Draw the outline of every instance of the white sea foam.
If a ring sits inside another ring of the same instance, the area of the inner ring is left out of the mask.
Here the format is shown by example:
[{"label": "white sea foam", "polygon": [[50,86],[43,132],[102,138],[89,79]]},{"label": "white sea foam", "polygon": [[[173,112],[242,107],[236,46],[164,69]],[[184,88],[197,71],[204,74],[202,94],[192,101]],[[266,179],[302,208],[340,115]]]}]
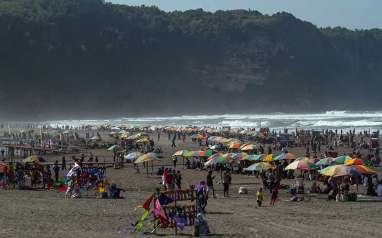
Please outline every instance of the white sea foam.
[{"label": "white sea foam", "polygon": [[54,126],[59,125],[70,125],[74,126],[87,125],[95,125],[109,124],[114,125],[127,124],[131,126],[150,126],[154,127],[167,126],[186,126],[190,125],[199,126],[207,126],[220,127],[224,126],[239,127],[259,127],[261,122],[261,127],[280,128],[290,128],[301,127],[310,129],[339,128],[347,128],[356,127],[357,129],[370,127],[376,129],[382,129],[382,111],[361,112],[341,111],[328,111],[321,113],[282,113],[260,114],[233,114],[211,115],[193,115],[150,117],[133,117],[117,118],[105,120],[65,120],[44,122],[44,124],[50,124]]}]

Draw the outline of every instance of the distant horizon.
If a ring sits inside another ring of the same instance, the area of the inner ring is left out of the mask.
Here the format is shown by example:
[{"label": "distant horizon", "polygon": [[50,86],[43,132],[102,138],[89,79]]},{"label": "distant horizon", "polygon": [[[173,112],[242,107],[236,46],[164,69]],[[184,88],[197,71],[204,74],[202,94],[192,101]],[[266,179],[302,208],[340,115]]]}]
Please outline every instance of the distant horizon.
[{"label": "distant horizon", "polygon": [[248,9],[260,11],[263,14],[271,15],[280,12],[287,12],[302,20],[310,22],[315,25],[322,28],[329,27],[342,27],[354,30],[371,29],[382,29],[382,16],[379,9],[382,9],[382,1],[374,0],[367,0],[363,1],[353,0],[338,0],[334,1],[328,0],[322,0],[318,1],[312,0],[285,0],[281,1],[275,0],[237,0],[233,1],[227,0],[184,0],[180,1],[162,0],[105,0],[108,2],[136,6],[144,5],[151,6],[156,6],[166,12],[178,10],[182,11],[201,8],[206,11],[213,12],[220,10]]}]

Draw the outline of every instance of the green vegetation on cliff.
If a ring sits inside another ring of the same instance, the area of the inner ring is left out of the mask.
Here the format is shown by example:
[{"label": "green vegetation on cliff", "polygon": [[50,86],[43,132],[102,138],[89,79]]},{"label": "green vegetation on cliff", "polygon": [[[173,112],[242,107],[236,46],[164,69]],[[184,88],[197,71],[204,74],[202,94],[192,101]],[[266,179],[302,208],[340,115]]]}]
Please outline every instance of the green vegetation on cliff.
[{"label": "green vegetation on cliff", "polygon": [[270,16],[254,11],[241,10],[206,12],[200,9],[181,12],[165,12],[153,7],[133,7],[108,3],[100,0],[0,0],[0,109],[3,117],[38,117],[113,116],[139,114],[260,112],[258,111],[312,111],[334,109],[381,109],[382,93],[382,29],[353,31],[341,28],[320,29],[287,13],[280,13]]}]

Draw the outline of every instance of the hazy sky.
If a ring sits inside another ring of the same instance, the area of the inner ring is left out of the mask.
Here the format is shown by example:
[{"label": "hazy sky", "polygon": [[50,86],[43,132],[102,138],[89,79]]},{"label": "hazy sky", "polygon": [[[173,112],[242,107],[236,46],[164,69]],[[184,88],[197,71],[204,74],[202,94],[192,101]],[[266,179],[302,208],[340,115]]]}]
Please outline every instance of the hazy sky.
[{"label": "hazy sky", "polygon": [[382,28],[382,0],[107,0],[115,3],[133,5],[156,5],[161,9],[166,11],[179,10],[185,10],[198,8],[202,8],[209,11],[232,9],[252,9],[257,10],[265,14],[272,14],[279,11],[284,11],[289,12],[299,18],[313,23],[318,26],[341,26],[349,28],[362,28],[366,29],[375,28]]}]

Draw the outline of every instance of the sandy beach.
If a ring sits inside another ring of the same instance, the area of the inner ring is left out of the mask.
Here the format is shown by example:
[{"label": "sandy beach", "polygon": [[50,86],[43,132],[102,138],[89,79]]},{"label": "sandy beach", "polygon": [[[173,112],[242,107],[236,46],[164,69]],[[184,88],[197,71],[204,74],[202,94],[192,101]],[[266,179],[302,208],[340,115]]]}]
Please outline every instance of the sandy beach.
[{"label": "sandy beach", "polygon": [[[280,195],[275,207],[269,206],[270,196],[268,191],[264,193],[264,206],[259,209],[256,205],[255,191],[263,184],[254,176],[233,174],[230,198],[224,198],[222,186],[219,182],[219,174],[216,174],[217,199],[209,198],[206,217],[212,233],[212,237],[342,237],[382,237],[382,202],[341,202],[327,201],[327,195],[304,195],[304,201],[298,202],[291,202],[286,190],[280,190]],[[106,174],[107,178],[126,190],[123,194],[125,198],[120,200],[87,198],[64,200],[64,194],[56,191],[4,190],[0,190],[0,237],[97,237],[137,237],[150,236],[132,232],[131,224],[137,221],[142,214],[143,210],[135,207],[144,202],[148,196],[154,192],[161,182],[160,176],[152,175],[147,176],[144,169],[138,174],[131,164],[127,164],[123,169],[108,168]],[[188,138],[185,143],[178,141],[176,148],[170,148],[171,143],[164,135],[158,143],[154,135],[155,144],[161,146],[164,158],[169,158],[177,149],[196,149],[200,147]],[[204,180],[207,174],[205,170],[190,170],[184,169],[180,160],[177,168],[183,175],[182,187],[187,187],[192,184],[197,184],[200,180]],[[100,161],[112,161],[112,153],[105,150],[93,150],[92,153],[99,156]],[[192,235],[192,228],[188,227],[177,236],[187,237]],[[249,193],[240,196],[237,192],[240,186],[248,187]],[[304,153],[302,148],[293,148],[289,151],[299,155]],[[48,161],[60,160],[61,155],[48,155]],[[172,231],[159,229],[157,233],[173,236]],[[172,165],[170,160],[166,159],[157,163],[158,166],[164,164]],[[292,184],[295,180],[283,180],[281,184]],[[382,170],[378,168],[377,171],[380,177]],[[361,185],[361,191],[365,190]]]}]

